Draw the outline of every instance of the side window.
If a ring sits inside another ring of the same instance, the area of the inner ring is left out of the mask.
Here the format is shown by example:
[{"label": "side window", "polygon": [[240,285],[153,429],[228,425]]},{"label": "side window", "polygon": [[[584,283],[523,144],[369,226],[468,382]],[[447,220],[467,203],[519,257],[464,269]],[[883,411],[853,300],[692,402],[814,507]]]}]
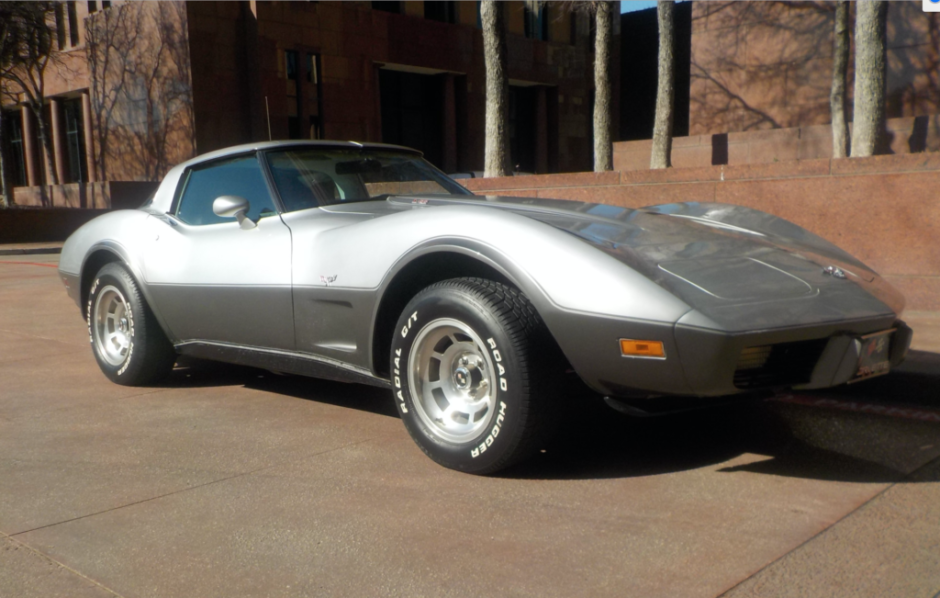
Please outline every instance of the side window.
[{"label": "side window", "polygon": [[213,201],[218,197],[224,195],[233,195],[243,197],[249,201],[250,207],[248,217],[255,220],[260,217],[277,214],[256,156],[252,154],[216,162],[189,170],[176,214],[179,219],[188,224],[195,225],[204,225],[236,221],[231,218],[218,217],[212,210]]}]

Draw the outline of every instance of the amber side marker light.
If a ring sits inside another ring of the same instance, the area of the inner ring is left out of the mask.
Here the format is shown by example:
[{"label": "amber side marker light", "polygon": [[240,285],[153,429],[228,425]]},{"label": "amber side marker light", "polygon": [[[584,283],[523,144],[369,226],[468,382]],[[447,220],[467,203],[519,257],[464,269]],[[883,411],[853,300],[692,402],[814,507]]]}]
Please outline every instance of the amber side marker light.
[{"label": "amber side marker light", "polygon": [[628,357],[666,358],[663,343],[659,341],[636,340],[628,339],[620,339],[620,344],[622,355]]}]

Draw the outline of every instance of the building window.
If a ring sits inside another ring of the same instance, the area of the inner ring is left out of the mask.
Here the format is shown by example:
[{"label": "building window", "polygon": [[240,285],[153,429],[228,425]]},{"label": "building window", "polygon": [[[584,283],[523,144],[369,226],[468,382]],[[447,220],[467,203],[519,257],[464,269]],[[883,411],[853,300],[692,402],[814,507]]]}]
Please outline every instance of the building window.
[{"label": "building window", "polygon": [[9,141],[10,155],[12,166],[10,170],[11,180],[11,185],[15,187],[27,185],[27,181],[23,135],[22,118],[22,112],[6,112],[4,115],[5,123],[8,127],[9,133]]},{"label": "building window", "polygon": [[297,80],[297,63],[298,53],[294,50],[285,50],[285,59],[286,75],[288,80]]},{"label": "building window", "polygon": [[548,40],[548,30],[547,7],[538,7],[533,10],[529,6],[527,2],[524,6],[525,22],[525,37],[538,40]]},{"label": "building window", "polygon": [[301,129],[301,95],[298,68],[299,53],[295,50],[285,50],[284,54],[285,60],[285,72],[287,80],[286,83],[288,130],[288,139],[297,139],[302,138]]},{"label": "building window", "polygon": [[321,76],[322,68],[319,55],[314,53],[295,50],[284,50],[284,70],[286,81],[287,134],[289,139],[318,139],[322,137],[322,80]]},{"label": "building window", "polygon": [[63,101],[63,107],[65,126],[67,155],[69,167],[68,178],[67,182],[83,182],[87,181],[82,113],[81,99]]},{"label": "building window", "polygon": [[102,10],[103,10],[107,9],[111,7],[111,1],[109,0],[102,0],[101,4]]},{"label": "building window", "polygon": [[320,57],[315,54],[307,54],[308,62],[308,80],[312,85],[308,86],[307,98],[310,123],[309,136],[312,139],[323,139],[322,100],[322,81],[319,75],[320,69]]},{"label": "building window", "polygon": [[97,12],[97,4],[96,0],[87,0],[87,10],[89,14],[91,14]]},{"label": "building window", "polygon": [[441,0],[437,1],[426,1],[424,4],[425,18],[446,23],[456,23],[456,17],[457,9],[454,1],[448,0]]},{"label": "building window", "polygon": [[318,140],[323,138],[321,126],[319,117],[311,114],[310,119],[310,139]]},{"label": "building window", "polygon": [[71,46],[74,47],[79,44],[79,36],[78,21],[76,7],[76,3],[74,0],[70,0],[66,3],[69,25],[69,37]]},{"label": "building window", "polygon": [[318,69],[317,64],[318,60],[315,54],[308,53],[306,56],[307,61],[306,68],[306,81],[315,84],[319,84]]},{"label": "building window", "polygon": [[371,4],[373,10],[381,11],[396,14],[402,14],[401,2],[395,1],[373,1]]},{"label": "building window", "polygon": [[66,50],[66,37],[65,16],[62,4],[56,4],[54,11],[54,15],[57,39],[57,46],[59,50]]}]

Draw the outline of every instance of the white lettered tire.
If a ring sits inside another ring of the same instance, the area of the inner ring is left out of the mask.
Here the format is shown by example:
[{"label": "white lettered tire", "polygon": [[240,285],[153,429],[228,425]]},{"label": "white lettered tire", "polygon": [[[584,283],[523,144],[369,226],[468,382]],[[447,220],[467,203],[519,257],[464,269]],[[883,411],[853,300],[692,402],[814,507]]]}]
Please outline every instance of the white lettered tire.
[{"label": "white lettered tire", "polygon": [[173,368],[176,357],[173,347],[164,334],[152,313],[144,301],[136,282],[124,266],[117,263],[108,263],[100,269],[90,287],[86,309],[89,337],[93,353],[103,373],[115,383],[132,386],[146,385],[157,382]]},{"label": "white lettered tire", "polygon": [[391,348],[391,378],[394,397],[400,416],[413,439],[430,458],[445,467],[470,473],[490,474],[510,466],[538,451],[554,430],[559,406],[550,386],[557,360],[544,359],[557,353],[555,345],[534,308],[518,290],[495,281],[473,278],[459,278],[436,283],[417,294],[403,312],[397,324]]}]

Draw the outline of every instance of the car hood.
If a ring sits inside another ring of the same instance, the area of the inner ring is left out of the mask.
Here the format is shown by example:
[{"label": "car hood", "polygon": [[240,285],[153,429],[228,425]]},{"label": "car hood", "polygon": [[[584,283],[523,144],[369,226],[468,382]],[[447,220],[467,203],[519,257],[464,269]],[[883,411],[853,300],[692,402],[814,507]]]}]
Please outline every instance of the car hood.
[{"label": "car hood", "polygon": [[[834,309],[832,314],[816,313],[812,319],[864,318],[893,313],[899,315],[903,309],[904,298],[863,263],[827,241],[790,222],[756,210],[734,205],[693,202],[670,204],[634,209],[594,203],[542,198],[490,196],[396,196],[384,202],[331,206],[326,209],[379,215],[422,207],[463,205],[505,210],[537,220],[576,236],[636,270],[714,320],[731,321],[749,312],[760,313],[773,304],[787,303],[789,310],[802,303],[807,310]],[[837,277],[823,271],[828,267],[838,268]]]}]

